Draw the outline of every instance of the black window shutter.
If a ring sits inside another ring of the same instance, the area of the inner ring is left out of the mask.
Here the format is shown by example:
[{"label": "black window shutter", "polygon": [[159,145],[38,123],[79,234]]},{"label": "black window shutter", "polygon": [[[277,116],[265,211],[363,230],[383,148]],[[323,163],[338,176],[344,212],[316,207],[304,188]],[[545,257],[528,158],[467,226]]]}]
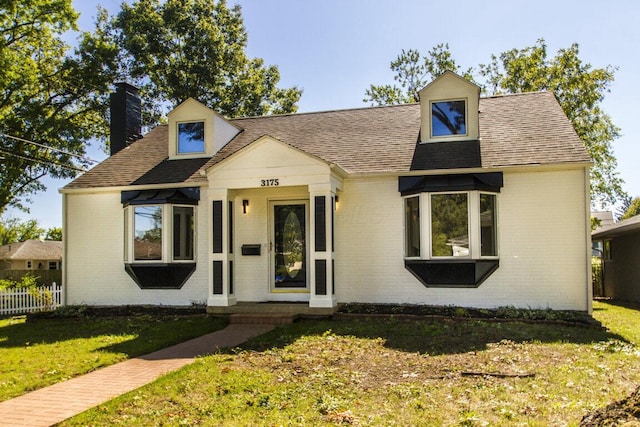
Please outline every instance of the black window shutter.
[{"label": "black window shutter", "polygon": [[228,225],[229,247],[229,253],[232,254],[233,252],[233,202],[229,200],[228,205]]},{"label": "black window shutter", "polygon": [[319,252],[326,251],[326,210],[325,208],[326,204],[326,200],[325,196],[316,196],[315,199],[314,209],[315,215],[315,251]]},{"label": "black window shutter", "polygon": [[223,295],[223,261],[213,261],[213,295]]},{"label": "black window shutter", "polygon": [[222,222],[223,212],[223,204],[221,200],[214,200],[213,203],[213,216],[212,220],[213,224],[213,253],[223,253],[223,242],[222,238],[223,232]]},{"label": "black window shutter", "polygon": [[316,285],[315,294],[317,295],[327,295],[327,289],[326,260],[315,260],[315,267]]}]

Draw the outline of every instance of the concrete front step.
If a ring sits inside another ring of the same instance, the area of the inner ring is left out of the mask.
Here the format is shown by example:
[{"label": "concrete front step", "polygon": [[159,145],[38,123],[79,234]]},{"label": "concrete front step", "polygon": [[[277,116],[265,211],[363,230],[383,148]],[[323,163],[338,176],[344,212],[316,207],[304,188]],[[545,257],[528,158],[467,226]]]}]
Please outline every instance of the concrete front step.
[{"label": "concrete front step", "polygon": [[280,314],[258,313],[238,313],[229,315],[230,324],[239,324],[262,325],[276,325],[291,324],[299,318],[299,314]]},{"label": "concrete front step", "polygon": [[253,302],[240,302],[231,306],[207,306],[207,312],[211,314],[231,315],[234,314],[264,314],[287,315],[312,316],[332,316],[338,309],[338,307],[319,308],[315,307],[309,307],[308,303],[301,303]]}]

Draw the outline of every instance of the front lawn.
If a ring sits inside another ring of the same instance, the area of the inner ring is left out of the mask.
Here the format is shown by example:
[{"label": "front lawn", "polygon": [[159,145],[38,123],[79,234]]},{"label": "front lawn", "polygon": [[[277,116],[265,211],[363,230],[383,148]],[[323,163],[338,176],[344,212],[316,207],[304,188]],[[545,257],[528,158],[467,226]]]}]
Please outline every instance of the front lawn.
[{"label": "front lawn", "polygon": [[76,318],[42,318],[26,321],[26,316],[0,318],[0,402],[32,390],[56,383],[129,358],[146,354],[167,346],[222,328],[226,322],[203,315],[179,315],[165,316],[158,314],[132,314],[125,316],[96,316]]},{"label": "front lawn", "polygon": [[640,383],[640,352],[639,311],[597,302],[593,315],[611,330],[547,323],[495,322],[457,319],[429,320],[376,319],[332,321],[304,321],[279,328],[248,343],[244,348],[204,358],[149,385],[71,419],[62,425],[115,425],[306,426],[310,425],[407,426],[457,425],[462,426],[577,425],[586,413],[628,396]]}]

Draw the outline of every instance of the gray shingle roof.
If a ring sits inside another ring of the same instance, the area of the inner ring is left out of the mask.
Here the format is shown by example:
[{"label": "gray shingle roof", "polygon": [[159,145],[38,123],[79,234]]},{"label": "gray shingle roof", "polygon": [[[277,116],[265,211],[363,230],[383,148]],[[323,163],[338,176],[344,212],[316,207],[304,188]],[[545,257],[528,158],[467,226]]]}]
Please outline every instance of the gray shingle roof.
[{"label": "gray shingle roof", "polygon": [[640,214],[607,226],[603,226],[598,228],[592,232],[592,240],[610,238],[629,233],[637,233],[640,229]]},{"label": "gray shingle roof", "polygon": [[[207,160],[168,160],[168,126],[158,126],[132,145],[104,161],[66,186],[66,189],[165,183],[196,183],[205,181],[199,170],[216,164],[263,136],[267,135],[339,166],[348,173],[405,173],[411,170],[412,162],[420,130],[420,104],[401,105],[310,113],[235,119],[229,121],[243,130],[212,158]],[[589,162],[589,157],[567,118],[563,113],[553,94],[544,92],[490,97],[480,99],[480,166],[484,168],[542,164],[575,163]]]},{"label": "gray shingle roof", "polygon": [[0,246],[0,259],[7,260],[62,260],[62,242],[58,241],[27,240],[27,241]]}]

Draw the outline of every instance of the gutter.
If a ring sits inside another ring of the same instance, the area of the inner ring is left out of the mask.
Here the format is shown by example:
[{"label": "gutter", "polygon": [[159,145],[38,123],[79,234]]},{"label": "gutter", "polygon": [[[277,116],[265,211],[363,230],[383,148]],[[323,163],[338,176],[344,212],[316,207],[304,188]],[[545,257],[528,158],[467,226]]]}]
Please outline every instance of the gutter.
[{"label": "gutter", "polygon": [[585,212],[585,239],[586,271],[587,300],[586,301],[587,313],[592,316],[593,308],[593,293],[592,278],[591,255],[591,234],[590,191],[590,177],[589,168],[585,167],[584,174],[584,182]]},{"label": "gutter", "polygon": [[67,289],[67,255],[68,239],[66,238],[68,221],[67,216],[67,198],[65,193],[60,190],[62,194],[62,243],[63,241],[62,250],[62,281],[61,285],[62,295],[62,301],[64,307],[68,304]]}]

